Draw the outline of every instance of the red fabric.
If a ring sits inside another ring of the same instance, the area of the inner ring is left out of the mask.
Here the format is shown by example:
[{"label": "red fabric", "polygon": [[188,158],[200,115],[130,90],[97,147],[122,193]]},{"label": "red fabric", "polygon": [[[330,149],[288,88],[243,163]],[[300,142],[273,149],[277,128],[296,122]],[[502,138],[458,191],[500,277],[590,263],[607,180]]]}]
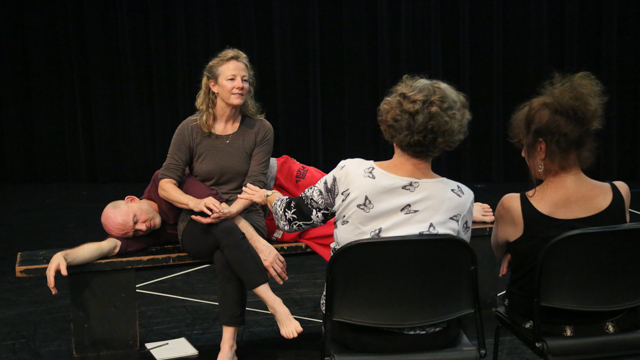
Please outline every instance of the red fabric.
[{"label": "red fabric", "polygon": [[[326,174],[316,168],[304,165],[300,163],[288,156],[284,155],[276,159],[277,163],[276,180],[275,178],[274,189],[286,196],[298,197],[305,189],[315,184]],[[326,260],[328,261],[330,257],[330,244],[333,243],[334,220],[332,219],[324,225],[315,228],[300,232],[290,233],[285,233],[277,228],[272,214],[270,214],[265,221],[267,226],[267,237],[275,241],[292,242],[299,241],[305,243]]]}]

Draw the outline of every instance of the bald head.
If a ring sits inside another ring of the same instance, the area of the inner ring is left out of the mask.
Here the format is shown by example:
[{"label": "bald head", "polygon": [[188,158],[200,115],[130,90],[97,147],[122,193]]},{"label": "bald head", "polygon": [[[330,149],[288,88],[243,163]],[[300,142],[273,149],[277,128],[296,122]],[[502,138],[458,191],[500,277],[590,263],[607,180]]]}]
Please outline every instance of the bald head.
[{"label": "bald head", "polygon": [[102,225],[107,233],[113,236],[124,238],[128,238],[143,235],[159,228],[161,224],[161,218],[157,210],[150,206],[146,201],[142,201],[133,196],[128,196],[123,200],[114,201],[108,204],[103,211],[101,218]]}]

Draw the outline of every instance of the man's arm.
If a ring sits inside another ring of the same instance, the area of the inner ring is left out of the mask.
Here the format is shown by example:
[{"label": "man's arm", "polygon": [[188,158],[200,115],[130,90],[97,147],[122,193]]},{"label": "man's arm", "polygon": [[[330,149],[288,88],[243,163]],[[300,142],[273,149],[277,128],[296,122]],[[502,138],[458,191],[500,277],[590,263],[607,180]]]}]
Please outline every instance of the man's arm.
[{"label": "man's arm", "polygon": [[[275,248],[259,235],[255,230],[252,225],[240,216],[236,216],[233,220],[238,227],[245,235],[260,257],[269,273],[279,284],[283,284],[283,281],[289,280],[286,272],[286,261],[275,249]],[[207,217],[196,215],[192,215],[191,218],[203,224],[207,224],[216,223],[221,221],[212,217]],[[228,204],[222,203],[221,206],[225,210],[229,208]]]},{"label": "man's arm", "polygon": [[51,290],[52,294],[57,294],[57,290],[55,286],[55,276],[58,271],[64,276],[68,276],[67,265],[79,265],[88,263],[104,257],[116,255],[122,243],[118,240],[113,238],[108,238],[101,242],[96,242],[86,243],[75,248],[64,250],[55,254],[50,261],[46,273],[48,286]]},{"label": "man's arm", "polygon": [[236,216],[233,220],[241,231],[243,232],[262,260],[265,267],[277,283],[281,284],[288,279],[286,272],[286,264],[285,260],[275,249],[275,248],[259,235],[255,230],[252,225],[240,216]]}]

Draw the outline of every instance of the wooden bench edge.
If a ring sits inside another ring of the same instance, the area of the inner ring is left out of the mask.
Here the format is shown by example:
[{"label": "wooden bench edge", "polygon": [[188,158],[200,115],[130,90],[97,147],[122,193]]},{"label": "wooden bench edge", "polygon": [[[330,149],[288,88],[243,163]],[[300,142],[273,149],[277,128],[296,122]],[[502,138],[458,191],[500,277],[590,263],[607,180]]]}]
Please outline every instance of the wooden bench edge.
[{"label": "wooden bench edge", "polygon": [[[100,259],[88,264],[68,267],[68,272],[73,273],[89,271],[103,271],[108,270],[112,263],[117,262],[127,263],[128,262],[139,262],[135,265],[118,267],[122,269],[185,264],[210,263],[210,261],[202,260],[194,258],[183,252],[177,252],[172,254],[133,256],[124,258],[114,257]],[[46,275],[46,270],[48,266],[48,261],[42,264],[27,266],[19,266],[22,253],[18,253],[15,267],[16,277],[25,277],[42,276]],[[301,242],[280,243],[272,244],[277,251],[283,255],[312,252],[311,247]],[[158,259],[163,258],[161,262],[154,262],[153,259]],[[165,260],[168,256],[172,259],[169,261]]]}]

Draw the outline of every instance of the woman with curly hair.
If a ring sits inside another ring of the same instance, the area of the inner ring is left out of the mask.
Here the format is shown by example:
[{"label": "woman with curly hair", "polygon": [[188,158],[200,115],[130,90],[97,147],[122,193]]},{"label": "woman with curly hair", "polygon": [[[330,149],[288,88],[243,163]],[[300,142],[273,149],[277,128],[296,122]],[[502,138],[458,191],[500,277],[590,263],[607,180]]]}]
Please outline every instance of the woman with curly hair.
[{"label": "woman with curly hair", "polygon": [[[358,239],[413,234],[452,234],[470,241],[474,204],[474,196],[471,190],[463,184],[440,176],[432,171],[432,159],[445,151],[454,149],[467,135],[467,126],[471,116],[465,96],[449,85],[441,81],[405,75],[383,100],[378,110],[378,121],[385,138],[394,145],[394,155],[390,160],[380,161],[349,159],[341,161],[336,168],[296,198],[288,197],[250,185],[246,186],[240,198],[268,205],[273,211],[276,224],[283,231],[294,232],[321,225],[335,217],[333,252],[342,245]],[[434,327],[404,330],[416,336],[408,337],[391,331],[367,329],[368,337],[349,336],[362,330],[354,331],[354,325],[335,330],[339,338],[348,339],[343,345],[359,350],[385,351],[395,346],[399,350],[413,351],[445,347],[457,340],[460,326],[456,323],[443,323]]]},{"label": "woman with curly hair", "polygon": [[[505,195],[498,204],[492,238],[492,246],[497,257],[504,260],[500,275],[505,275],[510,264],[511,274],[506,293],[505,303],[507,315],[529,329],[532,325],[533,299],[535,272],[539,253],[553,238],[568,231],[588,227],[622,224],[629,221],[630,189],[624,182],[602,182],[591,179],[582,172],[593,162],[596,145],[596,132],[602,127],[605,98],[602,85],[593,75],[585,71],[571,75],[556,75],[544,85],[538,96],[520,106],[510,120],[510,138],[520,147],[534,182],[543,181],[531,191]],[[638,313],[633,314],[607,313],[569,313],[564,310],[547,315],[554,320],[552,324],[541,324],[543,331],[551,334],[569,336],[591,335],[608,331],[618,332],[637,327]]]}]

